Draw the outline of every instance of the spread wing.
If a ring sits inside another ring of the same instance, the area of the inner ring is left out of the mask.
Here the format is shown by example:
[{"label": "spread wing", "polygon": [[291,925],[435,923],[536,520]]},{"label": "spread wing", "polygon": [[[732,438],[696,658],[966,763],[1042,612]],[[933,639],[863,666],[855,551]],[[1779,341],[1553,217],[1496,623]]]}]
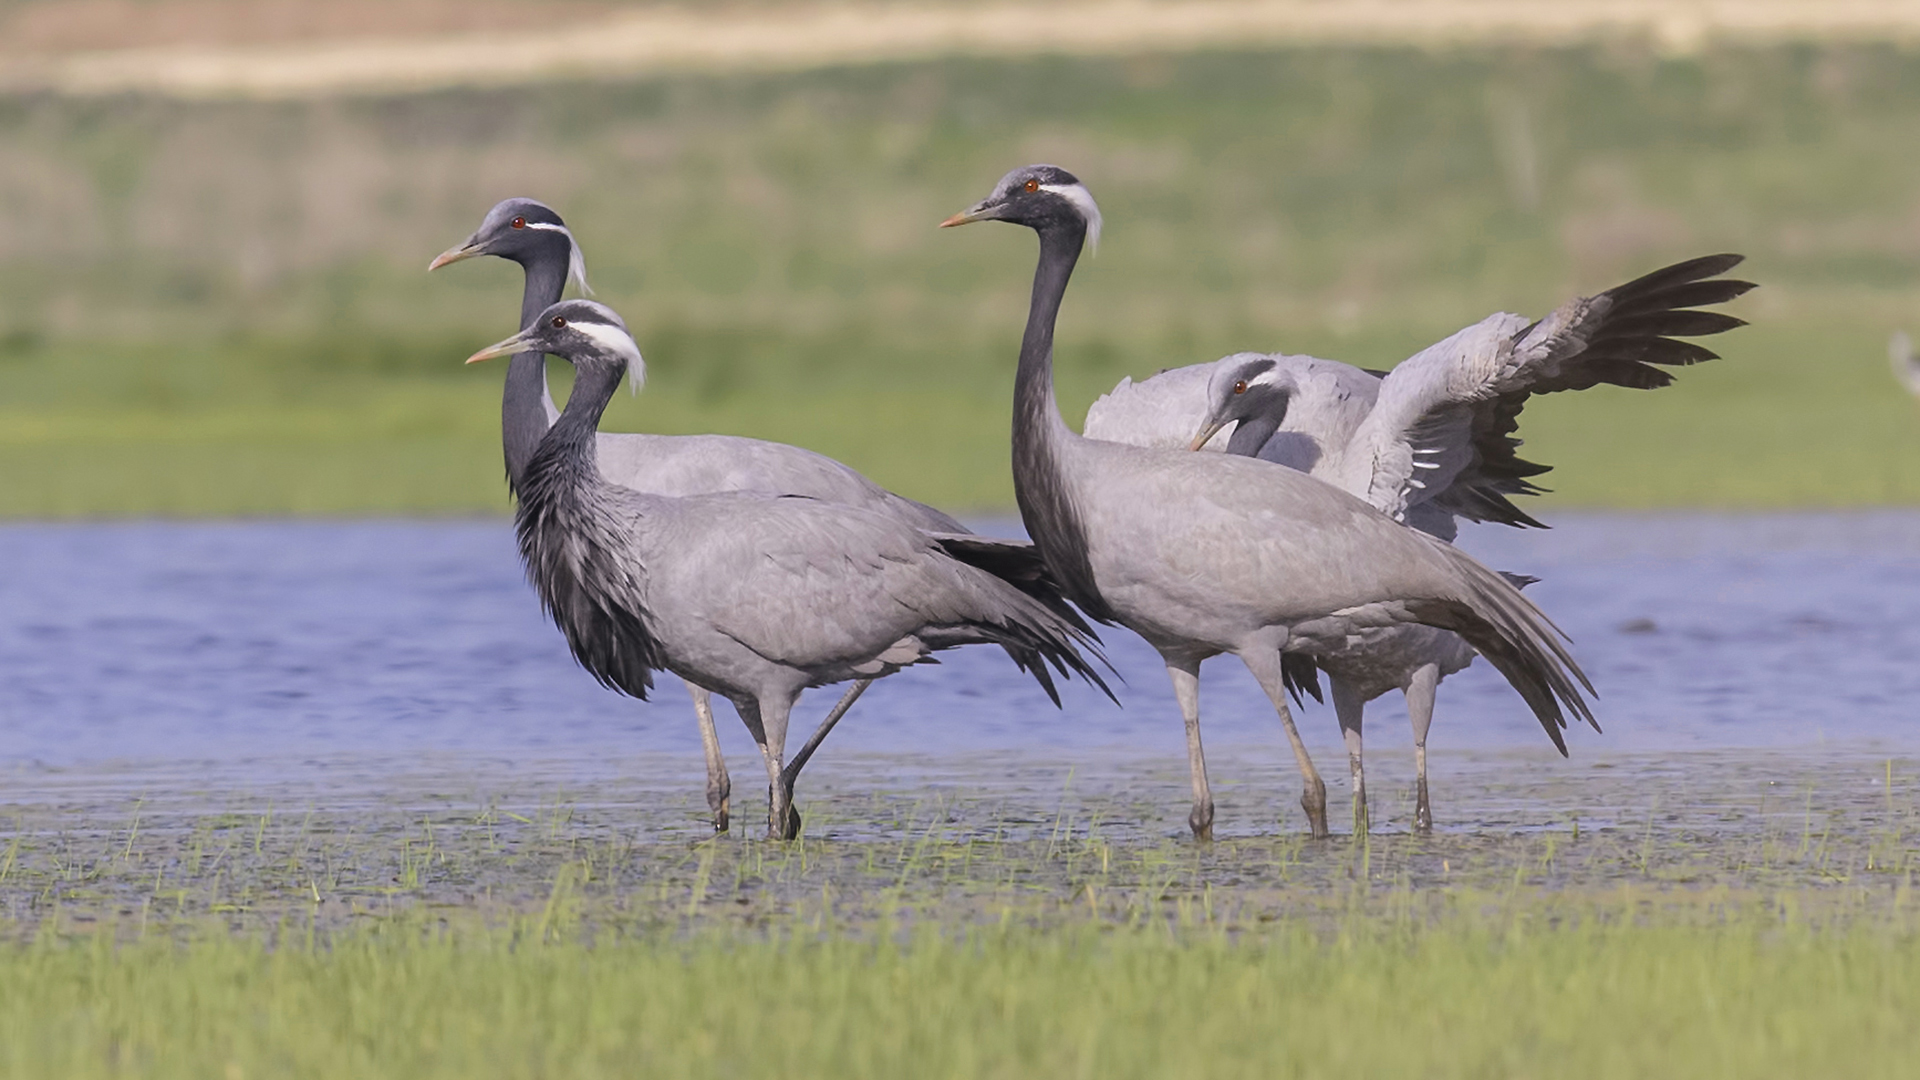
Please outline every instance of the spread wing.
[{"label": "spread wing", "polygon": [[1454,517],[1540,528],[1540,524],[1511,503],[1510,496],[1542,491],[1531,480],[1550,468],[1519,457],[1518,417],[1531,395],[1610,385],[1653,390],[1673,382],[1671,368],[1716,359],[1718,354],[1683,338],[1714,335],[1746,324],[1727,314],[1693,309],[1732,300],[1755,286],[1748,282],[1720,277],[1743,260],[1729,253],[1678,263],[1592,297],[1574,299],[1536,323],[1511,314],[1496,314],[1420,352],[1391,371],[1382,384],[1378,401],[1341,459],[1339,482],[1383,511],[1443,538],[1452,538]]}]

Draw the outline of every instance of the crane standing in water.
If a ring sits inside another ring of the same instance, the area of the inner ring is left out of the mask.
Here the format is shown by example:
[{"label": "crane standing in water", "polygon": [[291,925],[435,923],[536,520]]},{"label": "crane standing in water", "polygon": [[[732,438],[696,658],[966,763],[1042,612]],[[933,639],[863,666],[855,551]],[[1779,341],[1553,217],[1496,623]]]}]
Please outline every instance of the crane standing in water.
[{"label": "crane standing in water", "polygon": [[[1247,353],[1161,373],[1137,384],[1126,380],[1090,407],[1083,432],[1089,437],[1146,446],[1220,448],[1218,434],[1231,425],[1225,452],[1279,463],[1340,488],[1404,523],[1451,542],[1459,519],[1544,528],[1508,498],[1542,491],[1530,481],[1549,469],[1519,458],[1513,433],[1526,402],[1534,395],[1610,384],[1652,390],[1674,381],[1660,365],[1685,365],[1716,359],[1716,353],[1675,336],[1705,336],[1745,325],[1732,315],[1687,309],[1732,300],[1753,288],[1751,283],[1719,277],[1743,260],[1737,255],[1714,255],[1669,266],[1594,296],[1574,299],[1537,323],[1509,313],[1492,315],[1409,358],[1390,372],[1373,372],[1307,356]],[[1395,688],[1405,697],[1414,735],[1416,772],[1415,828],[1432,828],[1426,748],[1438,683],[1471,663],[1475,652],[1455,633],[1419,625],[1370,629],[1314,659],[1327,676],[1349,757],[1354,827],[1363,832],[1368,823],[1362,744],[1364,704]]]},{"label": "crane standing in water", "polygon": [[[805,496],[881,514],[940,538],[948,552],[1000,575],[1070,618],[1078,619],[1060,599],[1030,544],[974,536],[957,520],[931,507],[887,491],[849,467],[817,453],[789,445],[727,435],[674,436],[597,432],[594,439],[598,471],[610,483],[645,493],[674,496],[740,491]],[[471,237],[433,259],[428,271],[477,256],[496,256],[518,264],[525,273],[519,325],[527,330],[543,310],[561,299],[569,278],[586,291],[586,269],[580,245],[558,213],[536,200],[512,197],[495,205]],[[529,349],[511,357],[502,398],[502,431],[507,480],[515,496],[524,496],[526,470],[539,443],[560,414],[548,387],[544,355]],[[730,817],[730,780],[720,748],[707,690],[692,682],[687,685],[696,711],[707,765],[707,796],[715,831],[727,831]],[[855,679],[790,765],[796,773],[872,680]]]},{"label": "crane standing in water", "polygon": [[1121,623],[1144,637],[1163,657],[1185,720],[1193,795],[1189,824],[1196,838],[1210,837],[1214,813],[1200,736],[1197,679],[1202,660],[1227,651],[1239,656],[1266,693],[1281,720],[1304,778],[1302,804],[1315,837],[1327,836],[1325,791],[1287,707],[1283,653],[1321,654],[1372,628],[1417,623],[1458,632],[1506,677],[1559,746],[1567,712],[1591,722],[1586,682],[1551,623],[1506,580],[1439,540],[1405,527],[1352,496],[1302,474],[1241,458],[1137,447],[1085,438],[1067,428],[1056,405],[1052,373],[1054,328],[1066,287],[1084,244],[1099,232],[1100,211],[1084,184],[1063,169],[1039,164],[1007,173],[988,198],[942,222],[945,227],[998,219],[1034,229],[1041,247],[1015,381],[1012,443],[1014,488],[1027,529],[1068,597],[1094,618]]},{"label": "crane standing in water", "polygon": [[784,758],[789,712],[803,689],[835,682],[881,678],[947,648],[976,643],[998,644],[1053,695],[1048,667],[1105,685],[1078,650],[1098,651],[1091,635],[1072,619],[996,576],[955,557],[935,538],[894,516],[809,498],[752,492],[667,496],[640,493],[608,482],[597,467],[597,425],[612,395],[641,357],[620,317],[601,304],[575,299],[548,307],[521,333],[474,354],[468,362],[527,352],[559,354],[578,372],[567,406],[525,463],[516,520],[520,551],[537,590],[581,665],[607,686],[643,699],[661,667],[731,700],[763,751],[770,787],[769,837],[790,840],[797,822],[788,815],[798,763]]}]

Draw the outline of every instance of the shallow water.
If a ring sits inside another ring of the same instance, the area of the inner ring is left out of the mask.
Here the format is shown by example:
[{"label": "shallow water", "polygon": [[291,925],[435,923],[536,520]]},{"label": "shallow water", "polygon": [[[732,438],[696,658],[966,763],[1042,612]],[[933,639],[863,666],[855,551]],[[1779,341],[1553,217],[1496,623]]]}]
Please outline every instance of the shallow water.
[{"label": "shallow water", "polygon": [[[408,787],[408,777],[504,776],[675,793],[700,776],[699,746],[684,691],[667,675],[648,704],[606,692],[576,668],[522,578],[505,521],[446,522],[11,525],[0,535],[0,799],[17,804],[255,788],[339,807]],[[1776,515],[1566,514],[1549,533],[1480,528],[1462,542],[1492,565],[1542,577],[1529,593],[1574,637],[1576,653],[1600,690],[1597,713],[1607,733],[1571,732],[1572,762],[1562,763],[1513,694],[1483,662],[1443,684],[1432,741],[1439,784],[1451,766],[1487,781],[1437,793],[1443,821],[1515,824],[1495,791],[1510,773],[1572,779],[1599,765],[1639,775],[1684,761],[1765,763],[1774,754],[1853,761],[1849,772],[1920,750],[1920,625],[1920,512]],[[830,740],[804,784],[855,782],[862,767],[882,768],[890,784],[926,769],[1014,797],[1057,791],[1071,769],[1122,776],[1148,770],[1180,819],[1183,734],[1155,655],[1123,629],[1103,633],[1121,675],[1119,708],[1082,684],[1068,684],[1061,711],[995,650],[967,649],[878,683]],[[1202,696],[1206,738],[1224,813],[1237,785],[1259,784],[1262,804],[1292,797],[1291,760],[1266,701],[1231,657],[1208,662]],[[1370,709],[1370,748],[1385,792],[1411,772],[1403,710],[1386,698]],[[1330,782],[1345,771],[1331,709],[1309,703],[1299,721]],[[757,775],[758,753],[723,705],[721,733],[737,776]],[[825,690],[801,703],[808,716],[828,707]],[[1018,523],[983,522],[982,529],[1013,534]],[[1630,805],[1647,805],[1625,777]]]},{"label": "shallow water", "polygon": [[[1542,576],[1533,592],[1569,631],[1598,686],[1605,735],[1573,731],[1571,760],[1558,757],[1507,688],[1483,664],[1445,683],[1433,740],[1437,837],[1408,836],[1412,770],[1402,712],[1382,701],[1369,731],[1375,842],[1305,843],[1295,769],[1266,702],[1233,661],[1209,663],[1204,700],[1221,844],[1188,844],[1182,732],[1155,657],[1125,631],[1106,632],[1124,708],[1075,683],[1058,712],[995,651],[974,648],[880,682],[837,732],[800,784],[808,844],[760,845],[758,755],[724,708],[722,729],[735,770],[734,839],[710,845],[691,710],[670,676],[646,705],[603,691],[575,667],[521,577],[505,522],[34,526],[0,527],[0,925],[207,916],[270,927],[291,916],[335,923],[414,906],[548,910],[566,889],[584,890],[608,919],[760,922],[819,913],[858,923],[908,908],[939,919],[1056,918],[1069,909],[1128,919],[1215,901],[1253,921],[1315,910],[1354,889],[1504,888],[1522,881],[1568,895],[1641,886],[1721,897],[1810,888],[1856,906],[1898,902],[1920,863],[1920,728],[1912,720],[1920,637],[1904,613],[1920,609],[1920,512],[1776,517],[1569,515],[1549,534],[1480,530],[1465,542],[1495,565]],[[1330,710],[1309,705],[1301,720],[1328,777],[1336,831],[1345,827],[1344,767]]]},{"label": "shallow water", "polygon": [[973,751],[944,759],[854,752],[822,760],[803,782],[804,842],[758,842],[749,784],[735,787],[742,829],[713,843],[697,783],[698,760],[682,756],[518,761],[432,756],[397,769],[367,759],[312,762],[291,781],[248,785],[242,775],[128,766],[39,772],[0,804],[0,940],[40,927],[218,918],[238,927],[332,926],[403,912],[547,915],[561,898],[596,925],[687,927],[713,924],[861,928],[925,919],[945,924],[1205,918],[1244,927],[1279,918],[1317,918],[1446,896],[1509,896],[1521,886],[1572,902],[1655,903],[1717,919],[1744,903],[1784,903],[1853,919],[1907,909],[1920,856],[1920,756],[1869,759],[1856,751],[1777,752],[1700,750],[1677,754],[1595,753],[1564,764],[1535,752],[1453,752],[1435,767],[1442,827],[1432,837],[1407,833],[1408,779],[1402,763],[1374,778],[1380,828],[1368,842],[1305,839],[1290,765],[1255,768],[1236,758],[1220,777],[1218,842],[1196,846],[1185,837],[1185,774],[1178,760],[1090,751],[1074,762]]},{"label": "shallow water", "polygon": [[[649,704],[603,691],[576,669],[524,582],[503,521],[439,523],[267,523],[5,526],[0,538],[0,760],[62,766],[113,759],[206,761],[366,752],[402,756],[439,749],[496,754],[697,751],[684,693],[668,675]],[[1490,564],[1543,577],[1529,592],[1568,631],[1599,690],[1604,736],[1575,731],[1573,747],[1630,750],[1783,746],[1876,740],[1898,748],[1920,745],[1920,512],[1780,516],[1562,515],[1551,532],[1480,528],[1463,543]],[[942,753],[971,749],[1180,748],[1179,721],[1156,657],[1134,636],[1115,628],[1103,634],[1124,682],[1121,709],[1076,684],[1059,712],[995,650],[966,649],[879,683],[829,744],[839,750]],[[1438,746],[1484,749],[1545,746],[1533,720],[1484,663],[1444,684],[1434,738]],[[1208,663],[1203,705],[1210,742],[1275,744],[1272,711],[1230,657]],[[1330,711],[1309,705],[1301,723],[1319,746],[1335,747]],[[1391,746],[1406,741],[1387,698],[1371,728]],[[735,753],[751,748],[736,723],[726,724]],[[982,528],[1016,533],[1017,522],[984,522]]]}]

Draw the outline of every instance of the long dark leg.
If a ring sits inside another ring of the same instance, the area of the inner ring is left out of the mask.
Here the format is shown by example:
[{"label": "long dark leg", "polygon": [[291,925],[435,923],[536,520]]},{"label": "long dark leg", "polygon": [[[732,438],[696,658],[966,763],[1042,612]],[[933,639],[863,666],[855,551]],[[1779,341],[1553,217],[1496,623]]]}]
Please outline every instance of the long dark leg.
[{"label": "long dark leg", "polygon": [[1370,819],[1367,802],[1364,775],[1362,727],[1365,702],[1357,689],[1342,680],[1330,678],[1332,698],[1349,757],[1352,792],[1352,807],[1353,829],[1356,836],[1370,833]]},{"label": "long dark leg", "polygon": [[851,707],[872,683],[872,679],[862,679],[854,682],[824,719],[810,738],[785,766],[786,780],[790,793],[798,775],[830,732]]},{"label": "long dark leg", "polygon": [[1193,799],[1193,805],[1188,818],[1195,840],[1210,841],[1215,808],[1210,791],[1200,734],[1198,694],[1199,662],[1167,659],[1167,669],[1185,722]]},{"label": "long dark leg", "polygon": [[1301,804],[1308,817],[1312,836],[1316,839],[1326,839],[1330,834],[1327,822],[1325,785],[1314,766],[1291,716],[1286,697],[1279,648],[1248,648],[1239,655],[1267,695],[1279,716],[1302,774],[1304,785]]},{"label": "long dark leg", "polygon": [[729,830],[730,810],[730,779],[719,742],[712,712],[710,694],[703,688],[687,683],[697,716],[706,759],[707,775],[706,793],[715,833],[725,833]]},{"label": "long dark leg", "polygon": [[1433,824],[1428,791],[1427,738],[1432,719],[1440,673],[1438,665],[1426,665],[1415,672],[1404,692],[1414,736],[1417,779],[1415,828],[1420,831],[1430,832]]}]

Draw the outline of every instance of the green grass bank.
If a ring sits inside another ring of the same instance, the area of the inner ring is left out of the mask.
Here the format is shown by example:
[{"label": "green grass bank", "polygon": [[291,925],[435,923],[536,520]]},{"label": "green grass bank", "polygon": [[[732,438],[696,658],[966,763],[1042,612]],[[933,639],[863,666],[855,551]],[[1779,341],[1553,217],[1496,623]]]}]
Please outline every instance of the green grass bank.
[{"label": "green grass bank", "polygon": [[[1445,768],[1448,829],[1312,841],[1300,831],[1290,762],[1220,786],[1236,834],[1202,846],[1186,839],[1183,769],[1088,769],[1021,783],[987,757],[931,784],[924,772],[820,764],[806,791],[807,832],[792,844],[709,833],[694,758],[565,782],[523,764],[429,763],[356,781],[113,785],[114,773],[17,772],[0,815],[0,1077],[1074,1076],[1905,1076],[1920,1045],[1920,933],[1913,890],[1920,857],[1920,762],[1853,753],[1629,757],[1555,770],[1508,755]],[[1405,777],[1379,786],[1382,806],[1406,800]]]},{"label": "green grass bank", "polygon": [[1011,228],[933,229],[1015,164],[1051,159],[1078,171],[1103,201],[1107,239],[1076,277],[1058,337],[1063,406],[1072,420],[1119,378],[1248,348],[1288,349],[1380,367],[1495,309],[1536,313],[1684,256],[1737,249],[1762,289],[1731,308],[1755,324],[1714,343],[1726,356],[1657,395],[1608,390],[1534,402],[1522,430],[1560,505],[1763,507],[1898,504],[1920,501],[1920,410],[1888,377],[1883,342],[1894,327],[1920,324],[1920,57],[1889,47],[1796,47],[1665,56],[1627,45],[1562,49],[1323,49],[1089,60],[958,61],[800,74],[688,78],[274,105],[11,97],[0,102],[0,191],[14,211],[0,237],[0,514],[16,517],[502,512],[497,441],[498,371],[460,369],[465,353],[513,328],[519,275],[498,261],[423,273],[428,258],[466,235],[498,197],[533,194],[558,206],[583,240],[596,290],[633,324],[651,366],[647,392],[615,403],[607,427],[675,432],[721,430],[794,441],[839,457],[902,492],[964,511],[1010,506],[1005,450],[1011,371],[1031,267],[1032,237]]},{"label": "green grass bank", "polygon": [[164,937],[115,944],[110,935],[46,936],[0,950],[0,1070],[10,1076],[701,1077],[719,1075],[815,1077],[1295,1077],[1333,1075],[1640,1077],[1906,1076],[1920,1044],[1911,1009],[1920,998],[1920,942],[1910,925],[1825,927],[1740,909],[1695,926],[1641,919],[1630,902],[1595,903],[1576,915],[1523,902],[1494,916],[1467,905],[1434,921],[1356,917],[1323,934],[1292,924],[1232,935],[1203,926],[1080,926],[1043,935],[1016,927],[863,939],[793,931],[584,942],[533,926],[475,931],[413,920],[361,930],[315,946],[290,927],[279,944],[217,931],[183,944]]}]

